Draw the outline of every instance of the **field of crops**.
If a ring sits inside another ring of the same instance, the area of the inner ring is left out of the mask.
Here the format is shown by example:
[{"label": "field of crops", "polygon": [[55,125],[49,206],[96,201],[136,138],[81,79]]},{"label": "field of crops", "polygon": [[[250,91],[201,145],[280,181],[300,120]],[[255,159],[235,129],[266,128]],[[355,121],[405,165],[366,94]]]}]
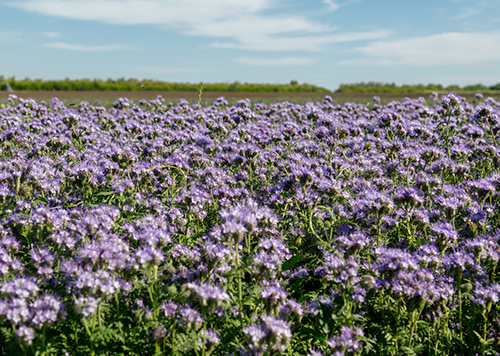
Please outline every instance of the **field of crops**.
[{"label": "field of crops", "polygon": [[97,106],[84,101],[67,104],[55,98],[48,103],[11,96],[0,108],[0,353],[14,355],[311,355],[497,355],[500,348],[500,244],[500,101],[478,96],[474,104],[452,93],[440,97],[413,99],[381,103],[377,97],[371,104],[337,103],[330,96],[301,105],[289,102],[267,103],[240,100],[231,105],[223,97],[201,106],[182,99],[171,105],[161,97],[149,100],[118,99],[111,107]]},{"label": "field of crops", "polygon": [[[349,92],[345,93],[339,92],[324,93],[310,92],[239,92],[217,91],[206,91],[201,86],[198,90],[190,91],[152,91],[148,90],[138,91],[21,91],[8,92],[0,90],[0,104],[6,104],[9,96],[13,94],[24,99],[34,99],[41,103],[49,103],[53,97],[58,97],[64,104],[73,106],[81,101],[86,101],[95,106],[111,107],[118,98],[125,98],[137,102],[142,99],[155,100],[160,94],[165,100],[165,105],[175,104],[181,99],[185,99],[190,103],[200,103],[204,106],[210,106],[218,97],[224,97],[232,107],[238,100],[249,99],[253,102],[269,104],[288,101],[298,104],[320,101],[327,95],[331,97],[336,104],[355,103],[367,104],[371,103],[374,96],[379,97],[382,104],[386,104],[392,101],[400,101],[406,98],[416,99],[420,97],[429,97],[430,93],[421,92],[417,93],[369,93],[363,92],[355,93]],[[471,102],[477,101],[473,92],[461,95]],[[489,95],[496,100],[500,100],[500,95],[496,94]]]}]

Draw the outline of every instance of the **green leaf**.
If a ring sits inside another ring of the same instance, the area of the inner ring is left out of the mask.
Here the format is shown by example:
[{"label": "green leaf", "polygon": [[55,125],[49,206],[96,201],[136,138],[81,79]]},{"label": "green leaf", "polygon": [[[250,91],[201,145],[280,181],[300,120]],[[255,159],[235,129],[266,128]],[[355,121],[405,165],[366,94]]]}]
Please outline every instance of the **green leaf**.
[{"label": "green leaf", "polygon": [[45,204],[49,204],[48,203],[47,199],[40,195],[37,195],[37,199]]},{"label": "green leaf", "polygon": [[319,341],[324,342],[325,340],[325,338],[321,333],[314,329],[306,327],[303,327],[302,330],[307,333],[311,335],[316,339]]},{"label": "green leaf", "polygon": [[401,348],[403,351],[405,355],[412,356],[416,356],[417,354],[414,349],[406,346],[401,346]]},{"label": "green leaf", "polygon": [[304,257],[304,255],[302,254],[292,256],[289,260],[283,262],[282,266],[282,270],[286,270],[290,269],[300,262]]},{"label": "green leaf", "polygon": [[93,195],[96,196],[107,196],[115,194],[115,192],[113,191],[107,191],[103,192],[99,192]]},{"label": "green leaf", "polygon": [[304,278],[299,278],[295,280],[294,280],[291,284],[288,289],[292,291],[300,285]]}]

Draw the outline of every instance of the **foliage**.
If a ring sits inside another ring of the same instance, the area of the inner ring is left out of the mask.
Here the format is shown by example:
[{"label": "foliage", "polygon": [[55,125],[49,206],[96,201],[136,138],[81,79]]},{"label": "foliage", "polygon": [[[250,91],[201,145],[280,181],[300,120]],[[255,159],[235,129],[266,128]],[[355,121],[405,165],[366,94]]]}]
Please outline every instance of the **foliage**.
[{"label": "foliage", "polygon": [[[190,83],[180,83],[168,82],[146,79],[142,80],[121,78],[117,79],[100,80],[96,79],[86,79],[72,80],[67,78],[63,80],[19,79],[14,78],[16,77],[7,78],[0,76],[0,90],[7,90],[7,82],[12,90],[23,91],[199,91],[200,84]],[[203,91],[236,92],[260,92],[264,93],[271,92],[289,93],[296,92],[328,92],[328,90],[320,87],[308,84],[300,84],[294,80],[287,84],[269,84],[247,83],[233,82],[235,83],[209,83],[203,85]]]},{"label": "foliage", "polygon": [[461,87],[457,85],[452,85],[444,86],[440,84],[429,84],[425,85],[421,84],[411,85],[397,85],[393,83],[368,82],[366,83],[341,84],[335,92],[338,93],[370,93],[374,94],[379,93],[404,94],[419,94],[436,92],[440,93],[452,91],[459,93],[486,93],[495,92],[500,90],[500,83],[495,85],[487,86],[482,84],[468,85]]}]

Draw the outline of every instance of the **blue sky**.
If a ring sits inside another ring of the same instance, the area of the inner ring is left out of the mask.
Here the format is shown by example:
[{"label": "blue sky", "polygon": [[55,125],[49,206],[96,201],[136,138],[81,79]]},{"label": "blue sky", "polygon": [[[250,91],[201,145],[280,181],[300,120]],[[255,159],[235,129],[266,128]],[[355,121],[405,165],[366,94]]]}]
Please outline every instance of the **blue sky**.
[{"label": "blue sky", "polygon": [[433,83],[463,85],[481,83],[488,85],[500,83],[500,0],[295,0],[37,0],[0,0],[0,74],[5,77],[50,79],[117,78],[153,79],[180,82],[228,82],[287,83],[292,80],[319,85],[335,91],[339,84],[374,81],[401,84]]}]

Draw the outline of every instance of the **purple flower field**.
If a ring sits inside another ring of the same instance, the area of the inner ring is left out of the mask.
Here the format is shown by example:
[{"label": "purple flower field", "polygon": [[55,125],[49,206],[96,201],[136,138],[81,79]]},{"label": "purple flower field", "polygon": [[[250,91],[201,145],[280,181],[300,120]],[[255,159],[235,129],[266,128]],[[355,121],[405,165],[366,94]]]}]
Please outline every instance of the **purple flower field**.
[{"label": "purple flower field", "polygon": [[0,111],[0,354],[59,355],[497,355],[500,348],[500,244],[500,101],[479,96],[472,103],[452,93],[444,96],[382,103],[338,105],[327,95],[322,102],[300,105],[289,102],[269,104],[241,100],[231,106],[223,97],[204,107],[182,100],[172,105],[163,99],[132,101],[121,97],[110,107],[94,106],[85,101],[67,106],[55,97],[49,104],[11,96]]}]

